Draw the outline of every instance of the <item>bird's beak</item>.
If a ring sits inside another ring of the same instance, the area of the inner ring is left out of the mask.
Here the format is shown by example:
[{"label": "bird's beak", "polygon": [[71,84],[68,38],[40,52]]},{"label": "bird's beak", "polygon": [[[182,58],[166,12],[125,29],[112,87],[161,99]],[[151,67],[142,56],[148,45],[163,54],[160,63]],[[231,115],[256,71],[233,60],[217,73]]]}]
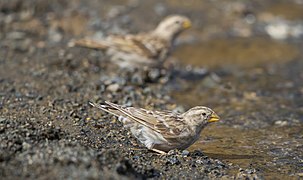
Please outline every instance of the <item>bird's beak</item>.
[{"label": "bird's beak", "polygon": [[192,25],[190,20],[185,20],[187,21],[184,21],[182,25],[184,29],[187,29],[191,27]]},{"label": "bird's beak", "polygon": [[209,120],[207,121],[210,122],[216,122],[220,120],[220,118],[217,114],[213,112]]}]

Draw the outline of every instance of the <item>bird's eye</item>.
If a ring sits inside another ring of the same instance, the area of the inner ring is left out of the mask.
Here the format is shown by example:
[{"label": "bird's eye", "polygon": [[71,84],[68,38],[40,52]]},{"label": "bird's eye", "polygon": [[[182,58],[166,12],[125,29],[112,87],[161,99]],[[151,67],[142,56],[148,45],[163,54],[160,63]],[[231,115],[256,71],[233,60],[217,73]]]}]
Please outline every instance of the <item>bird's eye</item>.
[{"label": "bird's eye", "polygon": [[203,116],[206,116],[206,113],[202,113]]},{"label": "bird's eye", "polygon": [[180,21],[178,20],[174,22],[177,24],[180,24]]}]

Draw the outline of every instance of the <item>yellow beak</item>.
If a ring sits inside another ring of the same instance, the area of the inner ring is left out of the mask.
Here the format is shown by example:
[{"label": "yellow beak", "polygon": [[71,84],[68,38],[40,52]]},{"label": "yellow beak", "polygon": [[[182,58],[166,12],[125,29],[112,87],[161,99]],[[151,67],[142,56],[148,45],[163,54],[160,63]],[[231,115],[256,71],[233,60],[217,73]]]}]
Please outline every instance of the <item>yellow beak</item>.
[{"label": "yellow beak", "polygon": [[191,21],[187,20],[185,21],[184,21],[182,25],[184,29],[190,28],[192,26]]},{"label": "yellow beak", "polygon": [[210,122],[216,122],[220,120],[220,117],[214,112],[213,112],[209,120],[207,121]]}]

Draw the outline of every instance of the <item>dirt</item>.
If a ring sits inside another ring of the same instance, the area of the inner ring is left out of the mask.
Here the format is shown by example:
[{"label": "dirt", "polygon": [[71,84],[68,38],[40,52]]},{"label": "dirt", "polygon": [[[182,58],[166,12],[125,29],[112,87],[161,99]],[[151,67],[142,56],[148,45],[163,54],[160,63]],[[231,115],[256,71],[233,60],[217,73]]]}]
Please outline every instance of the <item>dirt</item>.
[{"label": "dirt", "polygon": [[[303,111],[302,107],[303,81],[302,44],[299,37],[289,35],[285,41],[272,40],[263,28],[270,23],[272,16],[281,16],[288,11],[277,5],[273,8],[269,8],[272,2],[263,4],[258,1],[246,2],[205,2],[191,1],[185,4],[178,1],[88,1],[81,0],[65,1],[37,1],[5,0],[0,2],[0,174],[5,179],[65,179],[69,178],[86,179],[144,179],[148,178],[171,179],[183,178],[196,179],[271,179],[298,178],[302,177]],[[105,100],[126,105],[154,109],[185,110],[195,105],[206,105],[214,109],[222,117],[222,121],[206,128],[199,141],[186,151],[173,150],[166,155],[160,155],[144,148],[116,118],[89,106],[88,101],[101,102]],[[159,20],[171,13],[179,13],[189,16],[193,22],[194,27],[179,38],[173,60],[177,64],[174,69],[158,69],[122,71],[108,61],[102,52],[83,48],[68,48],[68,42],[72,39],[89,36],[103,36],[110,33],[120,33],[145,31],[153,28]],[[293,16],[302,17],[299,10],[291,14],[291,19],[300,19]],[[288,8],[297,5],[294,0],[293,6],[284,6]],[[289,18],[288,12],[284,17]]]}]

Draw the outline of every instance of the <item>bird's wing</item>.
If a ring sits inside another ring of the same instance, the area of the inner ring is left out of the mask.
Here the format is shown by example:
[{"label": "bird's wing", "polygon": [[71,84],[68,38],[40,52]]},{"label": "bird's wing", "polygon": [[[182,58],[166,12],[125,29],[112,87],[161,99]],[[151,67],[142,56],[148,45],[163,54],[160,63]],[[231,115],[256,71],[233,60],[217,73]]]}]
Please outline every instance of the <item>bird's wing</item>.
[{"label": "bird's wing", "polygon": [[137,48],[141,51],[141,53],[150,58],[158,59],[163,57],[160,56],[166,56],[170,47],[170,43],[165,40],[155,36],[150,33],[151,34],[146,34],[148,33],[144,34],[140,34],[133,36],[131,36],[129,37]]},{"label": "bird's wing", "polygon": [[126,117],[127,117],[131,120],[132,120],[161,134],[163,137],[168,138],[172,138],[181,134],[182,132],[182,128],[184,128],[185,124],[183,120],[180,116],[179,114],[170,112],[171,111],[150,111],[145,109],[139,108],[129,107],[123,108],[120,106],[113,103],[108,102],[104,102],[107,104],[112,108],[113,108],[121,113]]},{"label": "bird's wing", "polygon": [[90,48],[95,49],[106,49],[110,48],[114,49],[118,51],[122,51],[128,53],[135,53],[145,57],[152,58],[158,58],[158,56],[162,53],[164,49],[167,49],[167,42],[152,36],[148,34],[140,34],[136,35],[124,35],[126,36],[119,35],[121,36],[115,35],[109,36],[105,39],[100,40],[86,39],[82,39],[76,40],[72,42],[73,46],[78,46]]},{"label": "bird's wing", "polygon": [[149,49],[147,45],[143,40],[143,39],[141,38],[145,36],[133,35],[128,35],[124,36],[112,36],[108,37],[108,39],[111,43],[111,47],[119,51],[121,51],[129,53],[135,53],[141,55],[141,56],[150,57],[154,56],[154,52]]}]

